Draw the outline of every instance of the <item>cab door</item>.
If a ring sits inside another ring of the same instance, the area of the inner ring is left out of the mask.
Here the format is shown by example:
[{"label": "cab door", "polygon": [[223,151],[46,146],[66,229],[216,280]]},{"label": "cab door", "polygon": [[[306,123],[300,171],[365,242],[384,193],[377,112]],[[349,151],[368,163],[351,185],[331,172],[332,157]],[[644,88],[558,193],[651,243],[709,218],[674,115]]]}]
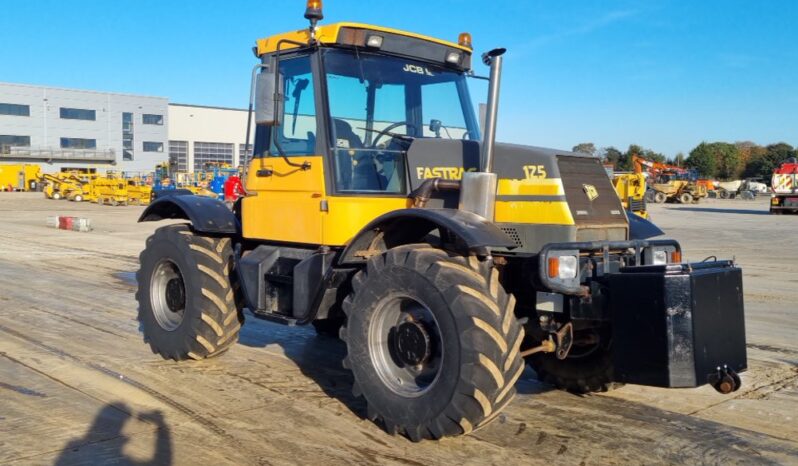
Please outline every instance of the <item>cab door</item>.
[{"label": "cab door", "polygon": [[[317,119],[315,90],[310,55],[280,58],[280,70],[283,76],[283,93],[285,97],[281,124],[273,128],[258,128],[270,132],[268,152],[261,150],[259,155],[257,144],[255,158],[250,162],[246,182],[246,189],[251,195],[242,201],[242,217],[244,238],[310,244],[322,244],[322,203],[325,194],[322,156],[316,152]],[[280,155],[281,148],[285,158]]]}]

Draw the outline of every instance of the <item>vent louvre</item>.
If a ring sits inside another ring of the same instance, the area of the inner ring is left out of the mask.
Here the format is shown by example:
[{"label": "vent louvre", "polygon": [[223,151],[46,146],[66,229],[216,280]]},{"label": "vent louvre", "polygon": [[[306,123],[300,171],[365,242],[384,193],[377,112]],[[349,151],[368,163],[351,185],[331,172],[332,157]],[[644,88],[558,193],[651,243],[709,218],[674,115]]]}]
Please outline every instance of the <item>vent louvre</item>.
[{"label": "vent louvre", "polygon": [[519,247],[523,247],[523,243],[518,232],[516,228],[510,227],[500,227],[503,232]]}]

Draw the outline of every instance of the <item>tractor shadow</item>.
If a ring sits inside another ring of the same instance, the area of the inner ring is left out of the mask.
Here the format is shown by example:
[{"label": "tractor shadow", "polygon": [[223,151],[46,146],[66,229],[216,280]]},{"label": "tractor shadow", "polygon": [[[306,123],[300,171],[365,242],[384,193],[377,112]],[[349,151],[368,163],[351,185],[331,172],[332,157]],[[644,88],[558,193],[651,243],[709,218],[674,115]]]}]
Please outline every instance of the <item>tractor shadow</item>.
[{"label": "tractor shadow", "polygon": [[346,355],[346,344],[337,338],[317,335],[312,326],[289,327],[257,318],[247,311],[245,324],[242,328],[239,338],[239,344],[256,348],[262,348],[277,344],[289,359],[296,364],[303,375],[314,381],[326,395],[339,401],[357,416],[366,417],[366,403],[362,397],[356,397],[352,394],[353,378],[351,372],[343,367],[343,360]]},{"label": "tractor shadow", "polygon": [[698,207],[672,207],[668,210],[673,210],[691,212],[703,212],[714,213],[731,214],[754,215],[771,215],[769,211],[767,210],[739,209],[724,209],[720,208]]},{"label": "tractor shadow", "polygon": [[[242,328],[239,340],[239,344],[255,348],[263,348],[273,345],[278,345],[289,359],[296,364],[303,375],[314,381],[326,395],[339,401],[354,414],[362,418],[366,417],[366,403],[364,398],[352,395],[353,377],[351,372],[343,367],[342,363],[347,353],[345,342],[335,338],[316,334],[312,326],[290,327],[256,318],[246,311],[246,323]],[[553,386],[537,380],[534,370],[528,367],[515,385],[518,395],[533,395],[554,390]]]}]

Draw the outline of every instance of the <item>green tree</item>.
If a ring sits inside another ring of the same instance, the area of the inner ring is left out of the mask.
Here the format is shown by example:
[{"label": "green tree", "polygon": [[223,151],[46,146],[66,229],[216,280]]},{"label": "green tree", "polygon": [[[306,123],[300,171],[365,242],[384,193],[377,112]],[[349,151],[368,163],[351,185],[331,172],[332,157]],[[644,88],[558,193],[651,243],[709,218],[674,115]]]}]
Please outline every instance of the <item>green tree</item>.
[{"label": "green tree", "polygon": [[733,144],[719,142],[711,144],[717,160],[717,176],[723,179],[733,179],[738,178],[741,173],[740,157],[740,153],[737,147]]},{"label": "green tree", "polygon": [[623,153],[616,148],[611,146],[603,148],[603,156],[602,158],[605,163],[612,164],[617,169],[618,161],[623,157]]},{"label": "green tree", "polygon": [[584,143],[580,143],[573,147],[571,151],[575,152],[587,154],[592,156],[596,156],[597,150],[595,146],[592,142],[586,142]]},{"label": "green tree", "polygon": [[746,177],[769,179],[774,171],[782,162],[791,157],[796,157],[796,151],[791,145],[781,142],[782,143],[773,144],[766,146],[762,152],[752,154],[751,158],[745,168],[743,175]]},{"label": "green tree", "polygon": [[713,178],[717,176],[717,161],[709,144],[702,142],[691,151],[688,157],[685,161],[685,166],[697,169],[700,174],[705,177]]}]

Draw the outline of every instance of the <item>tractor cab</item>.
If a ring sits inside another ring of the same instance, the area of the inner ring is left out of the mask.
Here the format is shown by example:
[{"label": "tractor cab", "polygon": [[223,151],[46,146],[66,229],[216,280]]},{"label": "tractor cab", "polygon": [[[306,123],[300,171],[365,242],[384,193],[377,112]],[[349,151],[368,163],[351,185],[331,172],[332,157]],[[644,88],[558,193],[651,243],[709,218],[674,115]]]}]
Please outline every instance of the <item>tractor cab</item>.
[{"label": "tractor cab", "polygon": [[[262,63],[256,67],[255,133],[253,159],[245,176],[245,189],[258,195],[245,198],[242,207],[246,236],[342,246],[376,215],[408,207],[409,181],[408,150],[413,141],[424,139],[478,142],[481,136],[466,81],[471,61],[470,35],[462,34],[458,44],[391,29],[354,23],[339,23],[278,35],[258,41],[254,50]],[[266,207],[285,214],[287,221],[280,225],[264,224],[256,219]],[[459,179],[459,164],[451,166],[445,176]],[[417,161],[412,166],[434,168],[437,164],[424,164]],[[362,206],[364,197],[374,198],[365,210]],[[298,209],[308,215],[291,216]]]}]

